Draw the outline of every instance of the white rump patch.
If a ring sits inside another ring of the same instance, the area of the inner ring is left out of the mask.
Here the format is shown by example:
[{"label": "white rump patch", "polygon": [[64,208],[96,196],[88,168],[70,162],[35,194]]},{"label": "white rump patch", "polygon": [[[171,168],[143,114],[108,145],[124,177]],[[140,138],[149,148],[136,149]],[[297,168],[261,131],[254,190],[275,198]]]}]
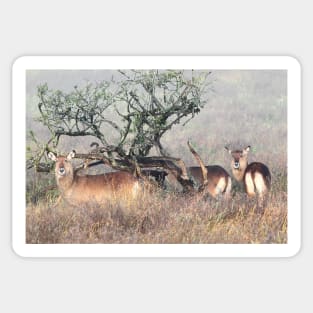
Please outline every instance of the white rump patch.
[{"label": "white rump patch", "polygon": [[226,197],[229,197],[231,193],[232,183],[231,179],[232,178],[228,177],[228,183],[226,187],[225,193]]},{"label": "white rump patch", "polygon": [[251,173],[247,173],[245,176],[245,183],[247,194],[250,196],[254,196],[255,194],[255,189]]},{"label": "white rump patch", "polygon": [[261,194],[265,193],[267,190],[267,188],[262,174],[260,173],[256,173],[255,176],[255,185],[258,193]]},{"label": "white rump patch", "polygon": [[220,178],[215,188],[215,191],[216,195],[217,195],[224,192],[226,185],[226,181],[224,177],[222,178]]}]

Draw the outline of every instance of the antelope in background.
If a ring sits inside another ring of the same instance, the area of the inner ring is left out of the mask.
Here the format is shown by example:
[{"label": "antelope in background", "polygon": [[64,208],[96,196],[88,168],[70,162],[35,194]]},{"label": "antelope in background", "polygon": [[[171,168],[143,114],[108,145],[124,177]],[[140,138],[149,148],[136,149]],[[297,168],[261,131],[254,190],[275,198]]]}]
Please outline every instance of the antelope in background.
[{"label": "antelope in background", "polygon": [[56,162],[55,167],[55,176],[58,188],[63,198],[72,205],[75,205],[91,203],[103,204],[112,201],[127,201],[136,198],[143,188],[139,179],[135,177],[130,173],[121,171],[117,172],[112,172],[100,175],[89,175],[79,176],[73,167],[72,160],[75,156],[75,151],[73,150],[66,156],[56,156],[53,152],[49,152],[48,156],[52,161]]},{"label": "antelope in background", "polygon": [[231,164],[232,172],[235,179],[239,182],[243,182],[245,190],[248,195],[252,197],[257,195],[262,199],[269,192],[271,184],[271,175],[269,170],[267,166],[260,162],[255,162],[248,164],[248,153],[252,147],[248,146],[242,150],[230,150],[227,146],[225,148],[229,153],[232,157]]},{"label": "antelope in background", "polygon": [[211,165],[205,166],[203,162],[198,154],[192,147],[189,141],[187,143],[189,148],[191,152],[199,163],[200,167],[193,166],[187,168],[188,173],[195,181],[198,184],[204,188],[204,191],[207,191],[212,197],[216,198],[221,195],[223,195],[227,198],[231,197],[230,196],[231,190],[231,178],[227,172],[224,168],[218,165]]}]

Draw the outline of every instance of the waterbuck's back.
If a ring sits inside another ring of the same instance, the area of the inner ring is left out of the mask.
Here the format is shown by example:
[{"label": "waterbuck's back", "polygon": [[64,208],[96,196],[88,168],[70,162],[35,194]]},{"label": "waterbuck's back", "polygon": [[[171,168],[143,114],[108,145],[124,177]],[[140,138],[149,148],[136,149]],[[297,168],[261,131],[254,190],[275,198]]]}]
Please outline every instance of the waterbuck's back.
[{"label": "waterbuck's back", "polygon": [[77,175],[74,177],[72,185],[67,189],[63,191],[63,195],[68,202],[76,205],[82,203],[104,203],[110,201],[121,201],[133,199],[137,196],[141,188],[140,181],[131,174],[126,172],[113,172],[100,175],[91,175],[81,176]]}]

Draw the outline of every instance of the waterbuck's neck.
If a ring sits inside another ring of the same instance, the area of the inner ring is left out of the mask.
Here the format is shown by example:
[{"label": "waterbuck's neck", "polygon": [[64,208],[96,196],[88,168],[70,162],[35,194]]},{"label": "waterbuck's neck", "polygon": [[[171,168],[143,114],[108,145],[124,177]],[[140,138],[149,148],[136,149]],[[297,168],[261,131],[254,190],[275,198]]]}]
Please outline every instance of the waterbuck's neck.
[{"label": "waterbuck's neck", "polygon": [[243,181],[246,169],[248,165],[247,154],[248,153],[242,150],[236,150],[231,152],[232,158],[231,164],[232,172],[233,175],[236,180],[240,182]]},{"label": "waterbuck's neck", "polygon": [[62,176],[56,175],[56,181],[60,191],[63,192],[67,191],[72,185],[74,180],[74,175],[73,171],[69,171],[65,174],[67,175]]},{"label": "waterbuck's neck", "polygon": [[246,168],[242,168],[236,169],[232,168],[232,173],[234,177],[237,181],[242,182],[243,180]]}]

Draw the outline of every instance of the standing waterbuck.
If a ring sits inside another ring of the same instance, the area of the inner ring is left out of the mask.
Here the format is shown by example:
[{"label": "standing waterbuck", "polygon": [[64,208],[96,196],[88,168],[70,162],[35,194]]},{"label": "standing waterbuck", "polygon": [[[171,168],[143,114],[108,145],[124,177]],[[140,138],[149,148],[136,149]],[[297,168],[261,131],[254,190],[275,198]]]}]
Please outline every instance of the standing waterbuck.
[{"label": "standing waterbuck", "polygon": [[128,201],[136,198],[141,191],[142,187],[141,181],[130,173],[121,171],[108,173],[100,175],[78,175],[73,167],[72,160],[75,156],[75,151],[73,150],[66,156],[56,156],[53,152],[49,152],[48,156],[52,161],[56,162],[55,167],[55,174],[57,185],[62,197],[71,205],[75,205],[91,203],[103,204],[112,201]]},{"label": "standing waterbuck", "polygon": [[255,196],[257,193],[260,198],[262,198],[267,194],[270,189],[271,183],[271,175],[269,170],[267,166],[260,162],[253,162],[248,165],[248,153],[252,147],[248,146],[242,150],[230,150],[227,146],[225,148],[229,153],[232,157],[231,164],[232,172],[235,179],[239,182],[243,182],[246,193],[250,196]]},{"label": "standing waterbuck", "polygon": [[187,168],[188,173],[195,181],[199,185],[203,188],[203,191],[207,191],[212,197],[216,198],[221,195],[223,195],[227,198],[231,197],[230,196],[231,190],[231,178],[227,172],[224,168],[218,165],[211,165],[205,166],[203,162],[198,154],[191,145],[189,141],[187,143],[189,148],[191,152],[199,163],[200,167],[195,166]]}]

